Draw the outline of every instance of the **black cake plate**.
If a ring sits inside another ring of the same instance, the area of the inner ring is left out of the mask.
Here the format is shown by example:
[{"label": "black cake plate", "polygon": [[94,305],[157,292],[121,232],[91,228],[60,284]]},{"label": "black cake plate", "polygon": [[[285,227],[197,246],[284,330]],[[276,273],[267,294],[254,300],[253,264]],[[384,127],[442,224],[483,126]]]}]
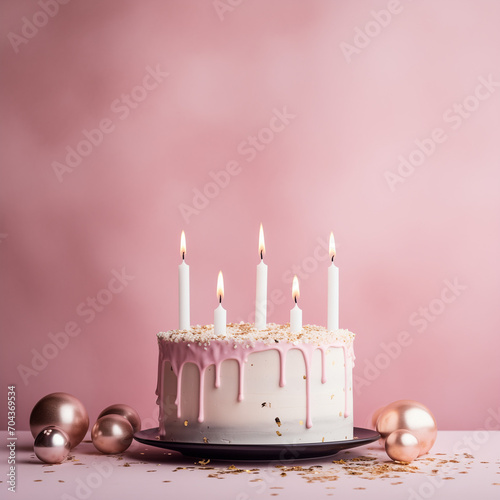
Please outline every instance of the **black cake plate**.
[{"label": "black cake plate", "polygon": [[281,460],[288,461],[329,456],[333,455],[340,451],[372,443],[381,437],[378,432],[364,428],[354,427],[353,440],[348,440],[316,443],[279,445],[277,444],[257,445],[194,443],[163,441],[159,439],[159,428],[153,428],[136,432],[133,437],[138,442],[149,445],[179,452],[188,457],[246,461],[261,460]]}]

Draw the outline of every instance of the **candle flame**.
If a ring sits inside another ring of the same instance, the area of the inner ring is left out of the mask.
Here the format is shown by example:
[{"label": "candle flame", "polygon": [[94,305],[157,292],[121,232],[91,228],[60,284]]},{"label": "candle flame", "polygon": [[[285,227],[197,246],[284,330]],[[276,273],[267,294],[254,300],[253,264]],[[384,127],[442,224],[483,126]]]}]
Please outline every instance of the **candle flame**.
[{"label": "candle flame", "polygon": [[265,245],[263,229],[262,223],[260,224],[259,239],[259,254],[261,258],[262,260],[265,253]]},{"label": "candle flame", "polygon": [[293,279],[292,290],[292,297],[295,303],[297,303],[297,300],[300,296],[299,284],[297,276],[295,275]]},{"label": "candle flame", "polygon": [[224,284],[222,271],[220,271],[218,275],[217,284],[217,296],[219,303],[221,303],[224,296]]},{"label": "candle flame", "polygon": [[185,233],[183,230],[181,234],[180,247],[180,254],[183,260],[184,260],[186,252],[186,244]]},{"label": "candle flame", "polygon": [[335,242],[334,236],[332,231],[330,235],[329,248],[329,255],[332,261],[336,255]]}]

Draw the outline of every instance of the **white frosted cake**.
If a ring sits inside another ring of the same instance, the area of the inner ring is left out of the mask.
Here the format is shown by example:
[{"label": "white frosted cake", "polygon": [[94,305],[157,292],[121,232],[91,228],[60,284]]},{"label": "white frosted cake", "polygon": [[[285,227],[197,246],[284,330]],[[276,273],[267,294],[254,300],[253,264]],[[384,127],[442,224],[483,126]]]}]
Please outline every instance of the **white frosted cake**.
[{"label": "white frosted cake", "polygon": [[257,330],[251,323],[228,324],[225,336],[215,336],[213,325],[192,327],[186,330],[175,330],[158,333],[159,353],[158,380],[156,393],[159,406],[159,431],[161,440],[192,443],[233,444],[286,444],[327,442],[353,439],[353,420],[352,371],[354,358],[353,347],[354,334],[346,330],[328,331],[325,327],[304,325],[300,333],[291,333],[289,325],[268,324],[265,329]]}]

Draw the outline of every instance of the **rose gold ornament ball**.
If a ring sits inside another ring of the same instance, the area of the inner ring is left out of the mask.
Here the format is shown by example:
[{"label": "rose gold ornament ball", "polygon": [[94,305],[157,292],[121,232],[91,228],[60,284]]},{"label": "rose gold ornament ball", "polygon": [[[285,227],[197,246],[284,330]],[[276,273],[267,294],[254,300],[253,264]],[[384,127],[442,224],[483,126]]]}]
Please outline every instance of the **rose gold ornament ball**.
[{"label": "rose gold ornament ball", "polygon": [[126,418],[120,415],[110,414],[98,419],[94,425],[91,432],[93,445],[101,452],[107,454],[114,454],[123,452],[129,447],[132,441],[134,432],[131,424]]},{"label": "rose gold ornament ball", "polygon": [[395,431],[400,429],[409,431],[415,436],[419,443],[420,447],[418,456],[425,454],[432,448],[437,436],[437,426],[434,417],[428,408],[424,405],[415,401],[409,400],[400,400],[387,405],[379,414],[376,425],[376,429],[381,435],[383,439],[387,439],[389,435]]},{"label": "rose gold ornament ball", "polygon": [[63,431],[54,426],[48,426],[41,431],[37,436],[34,443],[34,451],[37,457],[42,461],[49,464],[54,464],[63,462],[67,457],[70,451],[70,443],[68,435]]},{"label": "rose gold ornament ball", "polygon": [[419,456],[420,448],[419,442],[416,436],[411,432],[403,429],[399,429],[391,433],[387,438],[385,442],[385,449],[389,457],[393,460],[401,462],[411,462]]},{"label": "rose gold ornament ball", "polygon": [[33,437],[37,437],[44,428],[48,426],[55,426],[66,433],[69,439],[71,448],[77,446],[83,439],[89,427],[89,418],[86,410],[83,404],[75,397],[66,393],[59,392],[50,394],[44,397],[37,402],[32,411],[30,417],[30,427]]},{"label": "rose gold ornament ball", "polygon": [[106,408],[99,414],[98,419],[105,415],[112,414],[120,415],[124,417],[129,421],[133,428],[134,433],[140,431],[141,427],[141,420],[139,415],[136,410],[129,406],[125,404],[114,404]]}]

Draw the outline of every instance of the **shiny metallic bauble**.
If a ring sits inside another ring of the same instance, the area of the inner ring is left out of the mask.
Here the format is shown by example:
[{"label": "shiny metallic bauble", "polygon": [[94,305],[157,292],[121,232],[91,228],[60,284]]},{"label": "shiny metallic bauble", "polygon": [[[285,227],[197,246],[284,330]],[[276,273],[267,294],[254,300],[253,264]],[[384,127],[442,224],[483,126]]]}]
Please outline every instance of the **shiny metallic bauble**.
[{"label": "shiny metallic bauble", "polygon": [[396,461],[409,463],[416,459],[419,455],[420,451],[420,444],[416,436],[410,431],[399,429],[388,435],[385,441],[385,449],[390,458]]},{"label": "shiny metallic bauble", "polygon": [[94,425],[91,432],[93,445],[101,452],[107,454],[114,454],[123,452],[129,447],[132,441],[134,432],[131,424],[126,418],[120,415],[110,414],[98,419]]},{"label": "shiny metallic bauble", "polygon": [[48,426],[41,431],[36,437],[34,444],[34,451],[37,457],[42,461],[49,464],[54,464],[63,462],[67,458],[70,451],[70,441],[68,435],[60,429],[54,426]]},{"label": "shiny metallic bauble", "polygon": [[77,446],[83,439],[89,427],[89,418],[86,410],[82,403],[75,397],[69,394],[60,392],[50,394],[44,397],[35,404],[30,416],[30,427],[33,437],[37,437],[43,428],[50,426],[55,426],[65,432],[69,437],[71,448]]},{"label": "shiny metallic bauble", "polygon": [[409,400],[399,400],[388,405],[381,411],[377,420],[376,429],[381,435],[384,440],[393,432],[400,429],[407,430],[411,432],[418,439],[420,446],[419,457],[429,451],[435,442],[437,435],[437,426],[434,417],[428,408],[424,405],[415,401]]},{"label": "shiny metallic bauble", "polygon": [[134,433],[135,433],[141,430],[141,420],[139,415],[136,410],[129,406],[125,404],[114,404],[106,408],[99,414],[98,419],[105,415],[112,414],[120,415],[124,417],[129,421],[133,428]]}]

